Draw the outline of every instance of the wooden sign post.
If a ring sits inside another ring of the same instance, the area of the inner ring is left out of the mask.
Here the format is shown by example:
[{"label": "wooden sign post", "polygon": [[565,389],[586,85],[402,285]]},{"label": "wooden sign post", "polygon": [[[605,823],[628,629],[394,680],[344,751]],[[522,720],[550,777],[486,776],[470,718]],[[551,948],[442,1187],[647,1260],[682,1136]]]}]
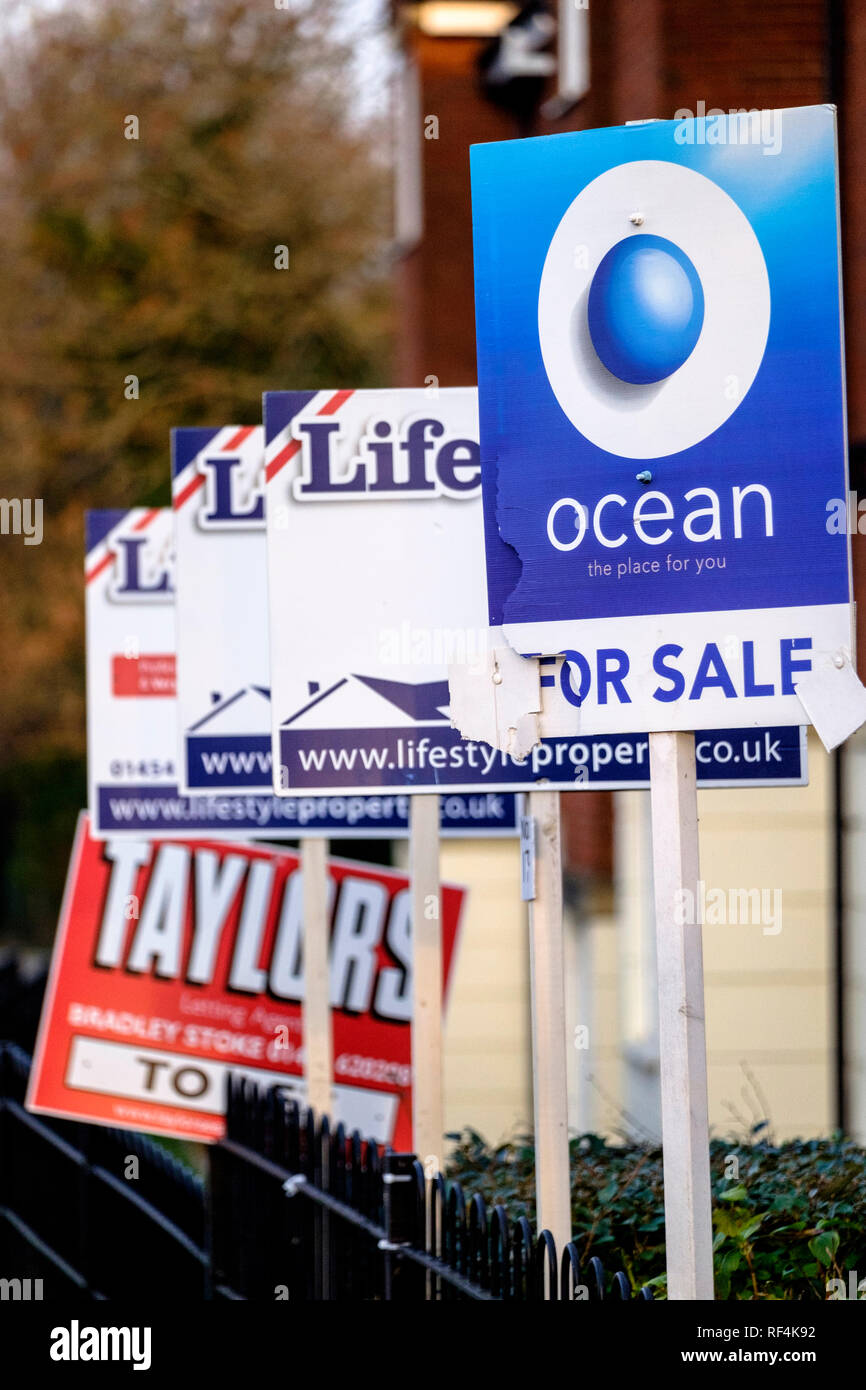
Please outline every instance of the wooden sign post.
[{"label": "wooden sign post", "polygon": [[412,906],[413,976],[413,1005],[411,1030],[413,1141],[414,1150],[427,1171],[429,1158],[433,1158],[436,1171],[441,1170],[444,1116],[442,1070],[442,1013],[443,963],[439,850],[439,795],[434,793],[413,794],[410,799],[410,843],[409,848]]},{"label": "wooden sign post", "polygon": [[529,900],[530,967],[537,1222],[539,1232],[546,1229],[554,1236],[559,1258],[571,1237],[571,1213],[568,1133],[567,1046],[564,984],[565,968],[563,939],[560,792],[551,790],[530,791],[527,797],[534,865],[524,865],[524,894]]},{"label": "wooden sign post", "polygon": [[318,1115],[331,1114],[333,1067],[333,1050],[330,1002],[329,949],[330,926],[327,860],[328,842],[321,838],[306,838],[301,852],[303,883],[303,970],[304,974],[303,1029],[308,1103]]},{"label": "wooden sign post", "polygon": [[672,1300],[712,1300],[714,1296],[705,1021],[701,925],[697,913],[699,857],[694,734],[680,733],[650,733],[651,793],[659,1010],[660,1060],[668,1298]]}]

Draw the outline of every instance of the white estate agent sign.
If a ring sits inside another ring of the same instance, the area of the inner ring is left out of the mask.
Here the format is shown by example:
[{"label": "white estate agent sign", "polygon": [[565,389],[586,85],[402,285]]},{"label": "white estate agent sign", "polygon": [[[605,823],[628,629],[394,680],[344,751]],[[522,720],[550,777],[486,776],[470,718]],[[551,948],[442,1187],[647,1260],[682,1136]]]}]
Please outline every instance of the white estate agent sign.
[{"label": "white estate agent sign", "polygon": [[[175,522],[178,657],[179,775],[182,790],[191,794],[239,792],[273,795],[269,632],[267,604],[267,554],[264,511],[264,439],[262,426],[228,426],[221,429],[181,428],[172,431],[173,506]],[[297,799],[296,834],[328,834],[335,838],[398,837],[408,833],[409,798],[400,791],[350,798],[306,795]],[[443,836],[507,835],[516,833],[515,795],[504,793],[450,796],[439,809]]]},{"label": "white estate agent sign", "polygon": [[[371,788],[442,792],[446,811],[456,793],[528,788],[545,781],[564,788],[648,786],[649,766],[647,736],[628,733],[615,740],[561,734],[545,739],[523,760],[459,735],[449,719],[447,669],[450,662],[471,661],[502,638],[487,629],[475,390],[444,389],[432,394],[423,390],[282,392],[265,395],[268,544],[275,766],[283,795],[317,791],[345,794]],[[798,730],[752,730],[749,742],[722,729],[699,745],[698,764],[702,785],[772,782],[802,783],[806,776],[805,751]],[[542,662],[541,684],[544,701],[571,687],[561,662]]]},{"label": "white estate agent sign", "polygon": [[836,119],[830,106],[773,112],[776,139],[768,146],[759,113],[655,123],[474,147],[472,161],[482,458],[490,616],[521,654],[563,654],[568,664],[572,728],[590,733],[801,723],[805,714],[795,692],[798,676],[852,654],[848,529],[828,524],[830,502],[847,496],[840,293]]},{"label": "white estate agent sign", "polygon": [[271,786],[238,793],[216,788],[185,796],[178,788],[178,719],[175,682],[174,539],[170,509],[135,509],[128,511],[92,511],[86,517],[87,548],[86,569],[88,769],[91,831],[96,837],[175,838],[204,832],[211,837],[293,839],[316,833],[351,838],[401,833],[391,827],[400,798],[275,797]]},{"label": "white estate agent sign", "polygon": [[270,711],[267,624],[261,610],[266,587],[262,477],[264,458],[261,426],[229,426],[221,429],[183,428],[172,430],[172,486],[176,555],[177,698],[180,727],[180,785],[184,792],[263,790],[271,787]]},{"label": "white estate agent sign", "polygon": [[487,644],[476,392],[470,389],[279,392],[265,394],[266,478],[275,788],[286,794],[314,788],[345,792],[376,788],[465,792],[523,786],[495,756],[485,765],[482,745],[467,746],[449,724],[447,670],[450,660],[469,660]]}]

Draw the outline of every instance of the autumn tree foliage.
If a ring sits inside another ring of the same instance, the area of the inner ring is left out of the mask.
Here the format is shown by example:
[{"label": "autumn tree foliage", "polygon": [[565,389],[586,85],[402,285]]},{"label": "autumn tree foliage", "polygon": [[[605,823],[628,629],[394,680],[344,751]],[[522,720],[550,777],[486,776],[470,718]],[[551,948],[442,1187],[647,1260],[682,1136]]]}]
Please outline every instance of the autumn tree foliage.
[{"label": "autumn tree foliage", "polygon": [[84,507],[168,503],[170,427],[257,422],[264,388],[382,385],[387,379],[388,150],[382,131],[364,112],[341,7],[318,0],[180,0],[66,0],[59,6],[7,10],[0,56],[0,495],[44,499],[43,544],[25,547],[21,537],[0,536],[0,641],[5,667],[0,689],[0,808],[18,822],[36,811],[8,788],[32,784],[22,770],[41,765],[49,796],[53,758],[81,759],[84,736],[82,556]]}]

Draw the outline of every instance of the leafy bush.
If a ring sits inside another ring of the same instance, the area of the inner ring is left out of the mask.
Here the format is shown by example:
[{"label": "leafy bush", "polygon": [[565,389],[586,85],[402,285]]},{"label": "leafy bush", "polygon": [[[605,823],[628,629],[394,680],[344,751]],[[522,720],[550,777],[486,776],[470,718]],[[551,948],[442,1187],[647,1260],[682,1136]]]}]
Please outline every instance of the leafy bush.
[{"label": "leafy bush", "polygon": [[[711,1147],[716,1298],[725,1299],[822,1299],[850,1296],[850,1272],[857,1271],[866,1298],[866,1150],[838,1136],[830,1140],[800,1140],[779,1144],[714,1140]],[[585,1135],[571,1141],[573,1231],[582,1264],[593,1255],[599,1256],[609,1271],[622,1266],[636,1290],[647,1283],[658,1298],[665,1295],[664,1217],[661,1149],[638,1144],[612,1145],[595,1135]],[[513,1219],[523,1214],[534,1221],[534,1150],[531,1140],[519,1139],[493,1148],[472,1130],[463,1131],[448,1166],[448,1176],[459,1180],[467,1195],[480,1192],[488,1204],[501,1203]],[[828,1283],[832,1279],[842,1279],[845,1293]]]}]

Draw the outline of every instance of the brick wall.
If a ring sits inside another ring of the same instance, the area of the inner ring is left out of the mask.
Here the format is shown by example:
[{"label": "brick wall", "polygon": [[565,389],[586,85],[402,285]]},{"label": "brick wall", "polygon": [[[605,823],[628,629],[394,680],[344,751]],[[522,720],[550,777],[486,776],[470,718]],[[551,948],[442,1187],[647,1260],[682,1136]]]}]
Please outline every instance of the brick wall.
[{"label": "brick wall", "polygon": [[482,98],[476,74],[477,60],[484,43],[470,39],[432,39],[415,33],[412,47],[422,75],[422,119],[432,115],[438,119],[438,139],[421,138],[424,203],[424,236],[419,246],[403,259],[398,275],[399,313],[397,376],[398,385],[419,385],[432,373],[443,387],[476,383],[474,296],[469,159],[469,144],[509,139],[516,133],[510,118]]}]

